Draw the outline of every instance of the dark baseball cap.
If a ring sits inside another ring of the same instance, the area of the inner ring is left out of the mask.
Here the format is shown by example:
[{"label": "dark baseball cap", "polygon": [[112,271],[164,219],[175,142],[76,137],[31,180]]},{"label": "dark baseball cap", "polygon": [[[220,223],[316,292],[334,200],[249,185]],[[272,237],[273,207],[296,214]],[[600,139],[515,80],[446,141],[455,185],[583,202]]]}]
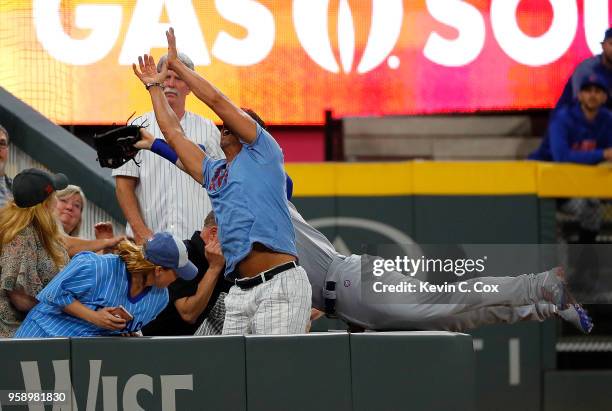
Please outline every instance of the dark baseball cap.
[{"label": "dark baseball cap", "polygon": [[49,197],[54,191],[66,188],[68,184],[68,180],[65,175],[60,173],[56,174],[51,174],[39,169],[32,168],[24,170],[15,176],[12,189],[14,201],[19,208],[26,208],[31,207],[41,203]]},{"label": "dark baseball cap", "polygon": [[144,255],[145,259],[156,265],[168,268],[173,269],[179,277],[185,280],[191,280],[196,277],[198,270],[193,263],[189,261],[186,247],[183,241],[167,232],[155,233],[153,237],[146,242],[144,246]]},{"label": "dark baseball cap", "polygon": [[604,40],[603,40],[604,42],[609,39],[612,38],[612,27],[611,27],[607,29],[605,33]]},{"label": "dark baseball cap", "polygon": [[603,90],[604,92],[608,93],[608,83],[604,77],[597,73],[593,72],[583,78],[580,84],[580,91],[590,86],[595,86]]}]

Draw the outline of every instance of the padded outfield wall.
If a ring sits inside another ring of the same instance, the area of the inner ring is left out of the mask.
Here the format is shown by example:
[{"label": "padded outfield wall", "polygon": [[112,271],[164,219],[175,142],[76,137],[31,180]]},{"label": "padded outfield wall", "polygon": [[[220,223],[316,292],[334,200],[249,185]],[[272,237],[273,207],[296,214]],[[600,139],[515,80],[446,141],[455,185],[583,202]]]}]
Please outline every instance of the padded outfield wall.
[{"label": "padded outfield wall", "polygon": [[[526,162],[414,162],[394,163],[328,164],[288,164],[287,169],[294,181],[294,202],[306,219],[313,223],[344,252],[360,253],[371,250],[375,244],[385,244],[401,241],[394,229],[404,234],[403,241],[414,241],[420,244],[523,244],[554,243],[556,239],[555,198],[574,197],[612,198],[612,168]],[[525,323],[508,326],[488,326],[472,332],[476,354],[476,402],[478,410],[544,410],[544,371],[555,369],[556,321],[540,323]],[[339,324],[332,324],[330,328],[340,328]]]}]

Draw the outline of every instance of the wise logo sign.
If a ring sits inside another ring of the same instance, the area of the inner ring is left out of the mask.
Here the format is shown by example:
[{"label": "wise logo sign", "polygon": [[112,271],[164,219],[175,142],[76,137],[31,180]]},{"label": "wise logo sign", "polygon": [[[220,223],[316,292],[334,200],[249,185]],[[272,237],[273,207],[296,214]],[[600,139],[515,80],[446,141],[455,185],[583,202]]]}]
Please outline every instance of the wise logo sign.
[{"label": "wise logo sign", "polygon": [[[35,85],[44,91],[69,95],[71,113],[65,114],[74,123],[109,123],[123,120],[126,112],[149,110],[148,98],[128,69],[139,54],[150,53],[160,56],[165,48],[164,32],[170,25],[176,28],[180,49],[192,58],[200,72],[240,104],[253,107],[271,123],[321,124],[325,109],[332,109],[336,115],[384,115],[550,107],[555,103],[570,72],[582,59],[600,52],[600,42],[610,22],[610,0],[369,0],[201,0],[75,1],[33,0],[29,14],[10,5],[1,5],[4,30],[13,34],[4,48],[18,56],[19,52],[32,47],[37,68],[48,66],[71,80],[67,90],[39,80]],[[35,75],[36,68],[24,68],[18,57],[0,63],[13,81],[8,90],[17,92]]]}]

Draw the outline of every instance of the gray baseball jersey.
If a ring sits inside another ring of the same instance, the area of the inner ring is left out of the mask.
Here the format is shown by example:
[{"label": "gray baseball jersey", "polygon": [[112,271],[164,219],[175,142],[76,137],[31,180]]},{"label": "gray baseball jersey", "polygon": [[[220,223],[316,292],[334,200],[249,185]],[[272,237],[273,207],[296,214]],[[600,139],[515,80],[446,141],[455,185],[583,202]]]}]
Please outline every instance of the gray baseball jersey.
[{"label": "gray baseball jersey", "polygon": [[312,289],[312,306],[320,310],[324,310],[325,305],[323,295],[323,291],[328,271],[334,259],[343,256],[336,251],[334,247],[324,235],[306,222],[291,202],[289,202],[289,211],[295,232],[295,241],[300,265],[306,270]]},{"label": "gray baseball jersey", "polygon": [[345,256],[337,252],[334,247],[325,236],[305,221],[293,204],[289,202],[289,210],[296,236],[296,244],[300,264],[305,268],[312,287],[312,306],[320,310],[325,310],[324,287],[326,281],[336,281],[336,314],[345,321],[371,330],[397,330],[418,329],[462,331],[484,325],[499,323],[512,323],[525,320],[543,321],[557,313],[556,306],[545,300],[543,292],[559,286],[560,281],[554,273],[527,274],[514,277],[484,277],[467,280],[467,287],[471,287],[476,282],[497,286],[501,292],[491,294],[484,298],[460,292],[440,291],[433,293],[402,293],[398,302],[396,295],[392,303],[368,300],[362,290],[362,278],[369,282],[364,287],[371,286],[370,280],[379,281],[386,285],[396,285],[404,282],[413,284],[418,289],[422,282],[418,279],[391,271],[380,277],[373,276],[371,272],[361,272],[372,265],[363,262],[363,256],[355,255]]}]

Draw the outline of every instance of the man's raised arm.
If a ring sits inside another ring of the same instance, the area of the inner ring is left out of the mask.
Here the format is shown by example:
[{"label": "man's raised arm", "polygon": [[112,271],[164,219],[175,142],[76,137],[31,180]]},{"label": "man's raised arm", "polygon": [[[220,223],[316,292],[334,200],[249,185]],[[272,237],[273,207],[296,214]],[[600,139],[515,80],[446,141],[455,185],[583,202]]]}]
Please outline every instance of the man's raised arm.
[{"label": "man's raised arm", "polygon": [[193,142],[185,137],[184,132],[181,126],[178,118],[168,103],[163,91],[163,83],[167,75],[167,68],[165,65],[162,71],[158,73],[153,57],[146,55],[138,58],[139,68],[134,64],[132,66],[135,74],[147,88],[150,94],[157,122],[163,134],[167,141],[176,152],[181,160],[184,170],[201,184],[203,179],[202,172],[202,163],[206,154]]},{"label": "man's raised arm", "polygon": [[173,28],[170,28],[166,33],[168,44],[168,58],[167,60],[168,68],[176,72],[182,80],[186,82],[195,96],[213,110],[221,119],[226,127],[236,136],[246,143],[253,143],[257,137],[257,127],[255,121],[246,113],[238,107],[219,90],[209,82],[194,71],[189,68],[177,58],[176,40]]}]

